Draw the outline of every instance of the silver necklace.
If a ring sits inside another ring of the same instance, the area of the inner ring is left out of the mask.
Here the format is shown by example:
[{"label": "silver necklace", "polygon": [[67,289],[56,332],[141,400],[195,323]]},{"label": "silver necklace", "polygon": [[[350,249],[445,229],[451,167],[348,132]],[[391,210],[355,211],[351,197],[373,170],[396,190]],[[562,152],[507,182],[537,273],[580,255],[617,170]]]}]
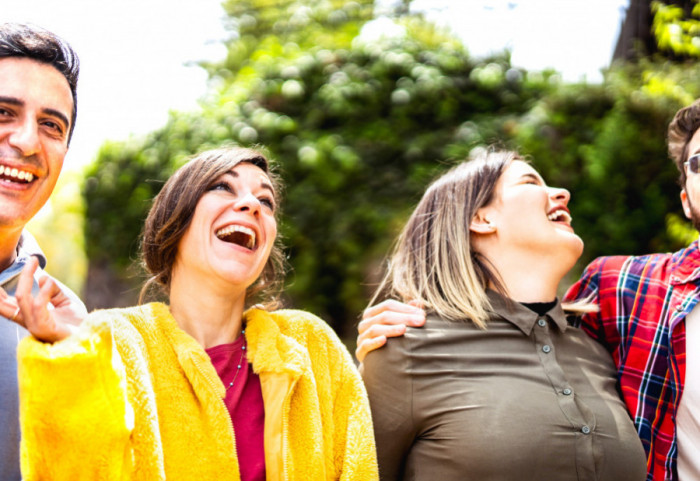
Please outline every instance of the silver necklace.
[{"label": "silver necklace", "polygon": [[243,337],[243,344],[241,348],[241,354],[238,363],[236,371],[232,380],[226,388],[227,391],[233,386],[238,374],[242,367],[242,361],[246,351],[246,345],[247,345],[245,337],[245,329],[243,329],[241,334]]}]

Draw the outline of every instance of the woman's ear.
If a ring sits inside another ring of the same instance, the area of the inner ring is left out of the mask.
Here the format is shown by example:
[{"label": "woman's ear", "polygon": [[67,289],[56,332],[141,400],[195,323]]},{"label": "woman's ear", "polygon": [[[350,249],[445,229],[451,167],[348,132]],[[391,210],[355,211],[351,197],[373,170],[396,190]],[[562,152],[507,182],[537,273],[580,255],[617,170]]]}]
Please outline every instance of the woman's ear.
[{"label": "woman's ear", "polygon": [[470,231],[477,234],[483,234],[481,235],[491,234],[496,232],[496,228],[495,224],[489,221],[487,214],[483,209],[479,209],[475,215],[472,219],[470,223]]}]

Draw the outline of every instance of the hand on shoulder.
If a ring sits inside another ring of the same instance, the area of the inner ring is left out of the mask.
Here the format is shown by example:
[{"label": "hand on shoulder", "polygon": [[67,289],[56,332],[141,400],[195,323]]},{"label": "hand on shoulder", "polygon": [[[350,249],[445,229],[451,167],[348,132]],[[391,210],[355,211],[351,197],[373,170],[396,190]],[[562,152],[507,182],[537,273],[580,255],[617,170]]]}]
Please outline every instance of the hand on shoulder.
[{"label": "hand on shoulder", "polygon": [[368,353],[384,345],[389,337],[395,337],[402,336],[405,332],[406,326],[419,327],[424,325],[426,319],[424,310],[415,302],[405,303],[390,299],[368,308],[363,312],[363,319],[358,325],[357,348],[355,352],[357,360],[362,362]]}]

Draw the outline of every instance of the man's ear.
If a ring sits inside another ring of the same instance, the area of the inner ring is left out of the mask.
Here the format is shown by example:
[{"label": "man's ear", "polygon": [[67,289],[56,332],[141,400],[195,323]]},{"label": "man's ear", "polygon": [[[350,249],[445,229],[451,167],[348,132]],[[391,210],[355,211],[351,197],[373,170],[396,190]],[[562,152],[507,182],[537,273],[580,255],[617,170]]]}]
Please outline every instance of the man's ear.
[{"label": "man's ear", "polygon": [[690,204],[688,197],[688,195],[685,188],[681,189],[680,197],[682,205],[686,218],[693,220],[692,219],[692,212]]},{"label": "man's ear", "polygon": [[489,221],[487,214],[483,209],[479,209],[472,219],[470,223],[470,231],[477,234],[483,234],[481,235],[491,234],[496,232],[496,225]]}]

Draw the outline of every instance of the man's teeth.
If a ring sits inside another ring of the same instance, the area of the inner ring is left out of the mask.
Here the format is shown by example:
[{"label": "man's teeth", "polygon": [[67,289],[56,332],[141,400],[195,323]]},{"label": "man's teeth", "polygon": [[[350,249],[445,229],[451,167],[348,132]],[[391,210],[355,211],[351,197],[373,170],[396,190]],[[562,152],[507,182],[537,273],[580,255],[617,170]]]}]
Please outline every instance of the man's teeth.
[{"label": "man's teeth", "polygon": [[32,173],[20,170],[16,168],[12,168],[5,166],[0,166],[0,176],[9,177],[13,179],[22,180],[26,182],[30,182],[34,179],[34,175]]},{"label": "man's teeth", "polygon": [[569,213],[563,210],[557,210],[547,216],[550,221],[562,221],[568,223],[572,222],[571,221],[571,217]]},{"label": "man's teeth", "polygon": [[249,249],[253,249],[256,244],[256,234],[252,229],[239,225],[230,225],[217,231],[216,236],[223,240],[230,237],[229,242],[233,242],[243,246]]}]

